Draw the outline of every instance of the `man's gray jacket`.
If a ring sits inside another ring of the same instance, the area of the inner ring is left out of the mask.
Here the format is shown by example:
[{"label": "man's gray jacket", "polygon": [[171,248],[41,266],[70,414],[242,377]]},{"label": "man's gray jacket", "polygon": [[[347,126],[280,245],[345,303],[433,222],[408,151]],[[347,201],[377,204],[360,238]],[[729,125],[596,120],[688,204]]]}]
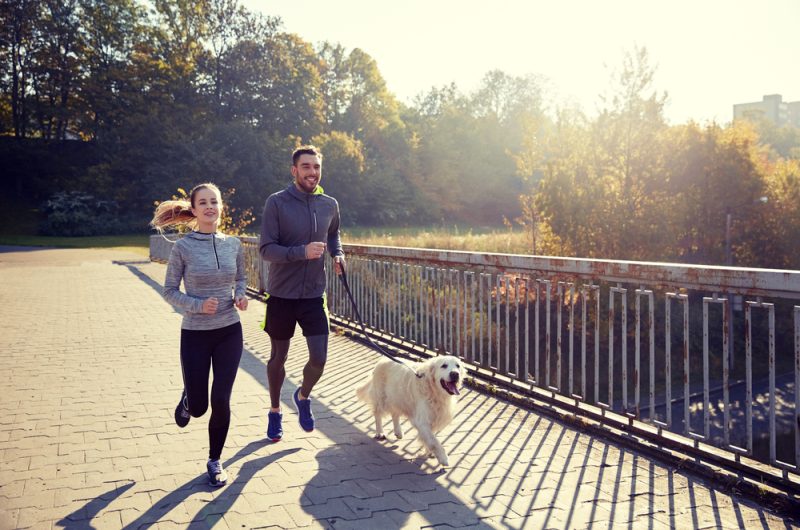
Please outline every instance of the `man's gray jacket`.
[{"label": "man's gray jacket", "polygon": [[315,298],[322,296],[326,289],[325,262],[323,258],[308,260],[305,256],[305,245],[315,241],[327,241],[327,249],[331,256],[343,256],[339,230],[340,220],[338,203],[334,198],[324,194],[322,187],[318,185],[314,193],[310,194],[300,191],[292,182],[287,188],[268,197],[263,212],[259,248],[260,256],[269,263],[267,293],[272,296],[293,299]]}]

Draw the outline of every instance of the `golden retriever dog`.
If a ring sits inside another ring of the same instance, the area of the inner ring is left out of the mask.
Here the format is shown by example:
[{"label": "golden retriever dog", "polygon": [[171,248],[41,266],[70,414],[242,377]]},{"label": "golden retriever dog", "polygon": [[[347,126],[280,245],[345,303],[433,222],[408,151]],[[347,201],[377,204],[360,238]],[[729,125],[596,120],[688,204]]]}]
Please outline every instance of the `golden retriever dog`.
[{"label": "golden retriever dog", "polygon": [[386,358],[377,364],[369,381],[357,390],[357,398],[371,405],[375,417],[376,431],[375,439],[384,440],[383,417],[391,414],[395,435],[399,440],[403,435],[400,423],[400,417],[406,417],[418,432],[420,441],[429,454],[433,454],[442,466],[449,466],[448,457],[443,447],[436,437],[436,433],[452,422],[453,416],[454,395],[458,395],[464,374],[463,364],[456,356],[438,356],[420,363],[403,365]]}]

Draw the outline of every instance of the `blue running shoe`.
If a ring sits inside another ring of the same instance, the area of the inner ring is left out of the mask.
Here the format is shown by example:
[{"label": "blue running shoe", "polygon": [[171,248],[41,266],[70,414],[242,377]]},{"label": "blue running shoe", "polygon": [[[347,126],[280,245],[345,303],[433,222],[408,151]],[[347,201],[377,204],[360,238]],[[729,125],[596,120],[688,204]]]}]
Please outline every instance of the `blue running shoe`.
[{"label": "blue running shoe", "polygon": [[313,414],[311,411],[311,399],[299,400],[300,389],[301,390],[299,386],[293,395],[293,402],[298,412],[300,425],[303,430],[307,432],[311,432],[314,430],[315,422]]},{"label": "blue running shoe", "polygon": [[209,459],[207,463],[207,470],[209,478],[209,484],[214,487],[218,487],[223,486],[227,483],[228,477],[219,460],[213,460]]},{"label": "blue running shoe", "polygon": [[186,426],[189,422],[190,418],[190,414],[188,408],[188,401],[185,389],[184,389],[180,400],[175,410],[174,418],[177,425],[182,428]]},{"label": "blue running shoe", "polygon": [[283,433],[282,426],[282,412],[274,412],[270,411],[268,414],[268,421],[267,436],[271,441],[276,442],[281,441]]}]

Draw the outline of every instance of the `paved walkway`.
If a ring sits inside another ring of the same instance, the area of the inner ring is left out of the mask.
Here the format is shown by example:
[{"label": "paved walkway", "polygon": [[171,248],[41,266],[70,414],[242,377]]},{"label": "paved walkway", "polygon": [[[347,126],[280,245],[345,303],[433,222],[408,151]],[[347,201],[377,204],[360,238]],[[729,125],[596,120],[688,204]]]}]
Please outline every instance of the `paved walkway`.
[{"label": "paved walkway", "polygon": [[178,354],[180,316],[159,296],[165,266],[142,261],[141,256],[96,250],[0,250],[0,352],[0,368],[5,384],[0,396],[0,528],[370,528],[670,528],[797,527],[797,521],[789,521],[749,501],[722,492],[702,480],[621,447],[468,389],[462,393],[455,421],[441,434],[453,467],[443,473],[417,454],[414,440],[376,442],[371,438],[372,418],[364,405],[354,399],[354,387],[367,377],[378,356],[363,346],[332,335],[329,367],[315,392],[316,432],[302,433],[288,404],[306,359],[302,341],[293,342],[283,394],[286,407],[284,440],[276,444],[265,442],[267,396],[264,373],[269,344],[258,326],[264,306],[254,301],[243,315],[246,345],[234,391],[232,425],[223,458],[232,480],[225,488],[212,489],[206,484],[207,418],[195,419],[183,431],[174,425],[172,415],[181,387]]}]

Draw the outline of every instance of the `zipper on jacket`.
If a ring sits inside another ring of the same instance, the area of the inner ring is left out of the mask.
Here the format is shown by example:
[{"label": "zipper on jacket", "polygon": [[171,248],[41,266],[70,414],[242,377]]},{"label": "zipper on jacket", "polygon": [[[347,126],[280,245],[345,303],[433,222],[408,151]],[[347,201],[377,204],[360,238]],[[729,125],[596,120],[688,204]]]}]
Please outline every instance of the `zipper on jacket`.
[{"label": "zipper on jacket", "polygon": [[[309,238],[309,242],[313,241],[315,236],[317,224],[316,213],[315,209],[312,209],[311,202],[313,199],[313,197],[306,197],[306,202],[308,210],[311,215],[311,229],[312,231]],[[309,261],[307,259],[304,264],[303,271],[303,278],[300,291],[300,296],[303,297],[306,291],[306,279],[309,265]]]},{"label": "zipper on jacket", "polygon": [[308,214],[309,212],[310,228],[311,232],[309,238],[309,242],[314,241],[316,230],[316,212],[311,203],[312,199],[311,197],[306,197],[306,203]]},{"label": "zipper on jacket", "polygon": [[220,268],[220,264],[218,255],[215,243],[215,236],[216,235],[212,234],[212,245],[215,256],[218,271]]}]

